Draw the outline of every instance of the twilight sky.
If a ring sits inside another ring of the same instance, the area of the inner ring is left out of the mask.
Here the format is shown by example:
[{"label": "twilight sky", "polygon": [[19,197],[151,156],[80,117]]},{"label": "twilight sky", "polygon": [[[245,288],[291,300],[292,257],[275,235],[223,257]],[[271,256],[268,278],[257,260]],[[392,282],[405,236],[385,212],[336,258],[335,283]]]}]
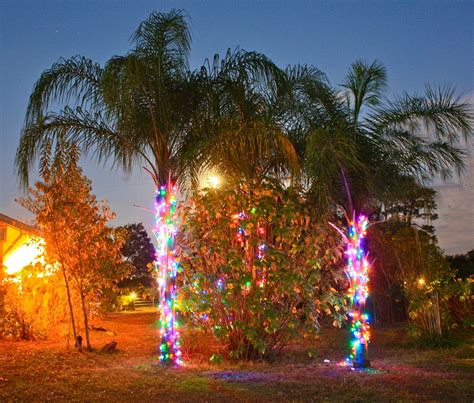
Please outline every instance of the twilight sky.
[{"label": "twilight sky", "polygon": [[[193,36],[191,67],[198,67],[206,58],[236,47],[263,52],[281,66],[299,63],[313,64],[325,72],[333,84],[340,84],[348,67],[357,58],[381,60],[388,68],[390,94],[421,91],[425,83],[450,83],[474,103],[474,46],[473,31],[474,1],[347,1],[329,0],[325,1],[275,0],[233,1],[229,0],[153,1],[71,0],[67,1],[17,0],[0,0],[0,212],[28,222],[33,217],[13,201],[21,193],[14,172],[13,162],[29,95],[34,83],[43,71],[59,58],[82,55],[103,63],[113,55],[125,53],[129,48],[129,36],[152,10],[167,11],[172,8],[184,8],[190,16]],[[441,247],[449,253],[461,253],[474,248],[474,155],[472,144],[469,148],[469,167],[465,175],[446,184],[437,184],[440,219],[436,223]],[[150,214],[132,205],[149,207],[153,200],[153,188],[150,180],[138,168],[130,176],[85,160],[82,165],[87,176],[92,179],[95,193],[99,199],[107,199],[117,215],[116,224],[142,221],[147,225],[151,220]]]}]

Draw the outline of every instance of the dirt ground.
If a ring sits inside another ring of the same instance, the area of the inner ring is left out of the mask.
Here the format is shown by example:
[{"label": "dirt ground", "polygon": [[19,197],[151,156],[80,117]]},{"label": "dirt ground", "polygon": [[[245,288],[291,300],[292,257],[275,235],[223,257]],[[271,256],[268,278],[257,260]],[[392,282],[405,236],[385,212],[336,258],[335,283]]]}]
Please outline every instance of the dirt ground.
[{"label": "dirt ground", "polygon": [[403,400],[469,402],[474,400],[474,349],[472,338],[456,348],[423,350],[410,348],[403,344],[403,328],[374,328],[371,346],[371,360],[374,370],[357,372],[335,364],[345,355],[345,330],[324,330],[320,340],[289,346],[282,356],[271,363],[234,363],[224,362],[220,365],[209,364],[209,355],[218,348],[212,340],[201,336],[185,335],[183,346],[185,365],[180,368],[164,368],[157,364],[156,347],[157,342],[156,313],[144,312],[110,314],[105,320],[93,321],[93,325],[106,327],[110,333],[92,331],[92,346],[99,348],[111,340],[117,341],[119,352],[112,354],[66,351],[66,340],[56,340],[29,342],[0,341],[0,402],[19,401],[132,401],[136,402],[157,401],[331,401],[384,401]]}]

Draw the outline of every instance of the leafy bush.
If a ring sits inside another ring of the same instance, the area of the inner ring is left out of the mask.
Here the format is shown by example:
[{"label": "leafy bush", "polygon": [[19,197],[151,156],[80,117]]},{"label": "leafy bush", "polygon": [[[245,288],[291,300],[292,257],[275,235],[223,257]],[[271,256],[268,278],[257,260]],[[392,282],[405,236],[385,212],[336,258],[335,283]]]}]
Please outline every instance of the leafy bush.
[{"label": "leafy bush", "polygon": [[134,302],[135,298],[130,294],[132,293],[127,293],[118,296],[118,302],[117,304],[118,310],[134,310]]},{"label": "leafy bush", "polygon": [[459,339],[455,336],[446,332],[440,335],[431,334],[426,332],[423,328],[416,324],[413,324],[408,327],[408,334],[409,338],[407,343],[404,345],[407,347],[425,350],[436,349],[442,349],[453,348],[458,347],[461,343]]},{"label": "leafy bush", "polygon": [[370,234],[372,240],[369,244],[371,255],[375,262],[373,276],[377,280],[372,283],[381,301],[383,294],[379,291],[386,287],[399,292],[398,298],[406,300],[406,312],[413,325],[410,333],[416,339],[420,339],[443,345],[443,332],[462,324],[472,316],[472,279],[468,278],[464,279],[456,278],[455,273],[440,249],[437,245],[434,237],[424,231],[420,230],[406,222],[395,220],[391,220],[373,227]]},{"label": "leafy bush", "polygon": [[14,276],[7,276],[4,280],[2,286],[5,293],[4,313],[0,319],[0,336],[15,339],[33,340],[44,337],[52,333],[58,334],[67,327],[69,319],[65,291],[59,271],[53,273],[45,271],[41,265],[37,264],[33,266],[28,266]]},{"label": "leafy bush", "polygon": [[184,283],[180,301],[184,315],[196,325],[209,330],[225,345],[231,358],[240,359],[255,359],[266,358],[281,350],[295,334],[318,330],[322,314],[331,315],[336,326],[344,319],[341,308],[345,299],[333,288],[342,277],[342,268],[339,264],[342,252],[333,233],[316,222],[314,213],[309,206],[294,189],[283,189],[272,183],[256,186],[241,183],[224,189],[210,189],[200,194],[187,207],[180,239]]}]

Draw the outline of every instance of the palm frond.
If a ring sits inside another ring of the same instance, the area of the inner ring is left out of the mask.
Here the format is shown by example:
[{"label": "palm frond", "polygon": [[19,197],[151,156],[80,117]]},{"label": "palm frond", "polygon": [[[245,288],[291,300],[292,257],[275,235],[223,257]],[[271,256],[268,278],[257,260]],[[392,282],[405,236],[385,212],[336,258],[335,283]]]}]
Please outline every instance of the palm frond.
[{"label": "palm frond", "polygon": [[356,127],[362,107],[366,104],[373,107],[380,103],[383,92],[387,85],[387,75],[386,70],[383,64],[376,60],[370,64],[361,60],[356,60],[351,66],[342,85],[345,89],[349,90],[353,103],[353,118],[354,124]]},{"label": "palm frond", "polygon": [[253,121],[247,125],[243,126],[240,121],[229,121],[225,120],[219,128],[215,128],[212,133],[206,130],[194,134],[191,145],[182,151],[183,158],[181,172],[187,171],[191,177],[204,168],[215,169],[230,178],[260,180],[270,176],[277,177],[298,177],[300,168],[300,161],[292,142],[276,127],[271,127],[265,122]]},{"label": "palm frond", "polygon": [[26,124],[32,124],[37,118],[45,113],[50,105],[54,103],[57,104],[68,103],[72,98],[74,106],[82,106],[87,103],[94,105],[101,102],[101,80],[103,71],[99,64],[94,62],[84,57],[76,56],[69,59],[65,59],[61,58],[58,62],[54,63],[51,68],[43,72],[41,76],[34,86],[33,91],[30,97],[26,115]]},{"label": "palm frond", "polygon": [[465,168],[465,160],[466,154],[462,149],[444,141],[437,141],[431,142],[407,131],[393,130],[382,139],[378,139],[376,143],[378,151],[383,161],[397,167],[399,174],[411,176],[422,182],[426,181],[436,175],[439,175],[445,179],[449,178],[455,173],[460,174]]},{"label": "palm frond", "polygon": [[188,56],[191,44],[191,35],[188,24],[186,20],[187,16],[183,10],[172,10],[166,13],[153,12],[146,20],[141,23],[131,38],[132,41],[135,45],[135,52],[147,58],[158,60],[162,65],[163,70],[172,70],[178,73],[183,73],[188,70]]},{"label": "palm frond", "polygon": [[357,147],[353,142],[351,136],[347,136],[347,128],[325,128],[321,127],[313,130],[307,137],[305,167],[305,171],[311,179],[309,187],[309,193],[316,201],[319,209],[323,212],[331,206],[339,203],[343,204],[343,197],[346,193],[344,175],[351,175],[356,172],[361,176],[365,170],[364,163],[360,158],[359,152]]},{"label": "palm frond", "polygon": [[49,113],[36,123],[26,126],[23,130],[15,160],[18,175],[22,184],[27,185],[31,166],[36,159],[47,146],[50,151],[52,144],[56,144],[62,139],[68,142],[79,145],[85,153],[91,152],[93,158],[100,162],[110,159],[125,170],[130,170],[135,160],[142,158],[154,169],[154,165],[146,154],[146,149],[140,144],[130,142],[127,136],[115,131],[99,112],[92,114],[79,108],[73,109],[67,107],[59,113]]},{"label": "palm frond", "polygon": [[448,86],[438,87],[426,86],[425,96],[413,96],[406,94],[378,108],[369,114],[365,124],[374,133],[382,134],[390,129],[407,130],[423,137],[447,141],[453,144],[462,139],[468,140],[472,135],[474,120],[472,106],[454,95],[454,89]]},{"label": "palm frond", "polygon": [[258,94],[262,96],[267,97],[276,90],[277,83],[282,74],[281,70],[268,58],[259,52],[247,51],[237,48],[233,51],[229,50],[222,59],[218,53],[214,55],[212,63],[206,59],[201,69],[201,74],[212,83],[213,91],[221,90],[223,94],[230,90],[235,96],[239,91],[243,94],[247,90],[254,94]]}]

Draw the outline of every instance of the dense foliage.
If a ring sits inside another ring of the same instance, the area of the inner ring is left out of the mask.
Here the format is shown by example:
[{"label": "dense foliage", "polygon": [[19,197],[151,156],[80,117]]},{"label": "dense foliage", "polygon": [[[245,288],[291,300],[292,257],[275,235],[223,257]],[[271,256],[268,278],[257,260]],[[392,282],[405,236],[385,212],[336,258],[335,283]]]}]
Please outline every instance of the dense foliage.
[{"label": "dense foliage", "polygon": [[[418,334],[433,337],[441,337],[444,331],[468,321],[471,315],[472,280],[457,278],[456,273],[450,266],[447,260],[433,238],[430,234],[403,221],[391,220],[373,227],[370,233],[371,242],[370,249],[374,262],[373,274],[374,280],[374,296],[376,300],[386,304],[395,295],[399,302],[388,307],[391,320],[403,319],[405,312],[418,330]],[[389,294],[383,296],[384,291]]]},{"label": "dense foliage", "polygon": [[471,250],[465,254],[460,254],[452,256],[447,256],[448,261],[454,270],[456,270],[457,277],[463,278],[474,277],[474,250]]},{"label": "dense foliage", "polygon": [[341,279],[342,269],[339,265],[342,251],[340,247],[327,232],[328,228],[317,223],[311,208],[294,188],[284,189],[275,184],[267,183],[261,185],[241,183],[221,190],[209,190],[197,196],[187,208],[181,239],[184,283],[182,290],[182,310],[194,323],[213,332],[225,345],[231,357],[249,359],[267,357],[281,350],[294,335],[318,330],[323,314],[331,316],[336,324],[340,324],[344,316],[341,309],[344,298],[334,288]]},{"label": "dense foliage", "polygon": [[[439,87],[427,85],[424,94],[403,94],[390,100],[385,97],[389,78],[381,62],[355,61],[350,67],[341,87],[332,86],[323,72],[310,65],[295,65],[282,69],[261,53],[236,49],[221,57],[217,54],[194,71],[188,66],[191,38],[186,13],[175,9],[167,13],[153,12],[134,32],[130,52],[110,58],[103,66],[84,57],[62,58],[41,74],[31,94],[16,159],[19,178],[26,185],[34,159],[55,153],[51,146],[67,139],[101,161],[108,160],[129,172],[136,163],[144,165],[158,187],[172,183],[195,192],[194,205],[187,210],[182,241],[186,311],[200,313],[193,318],[221,338],[235,357],[262,357],[279,350],[302,323],[317,325],[321,311],[342,305],[332,287],[341,265],[339,248],[326,235],[326,222],[338,218],[342,209],[363,211],[376,220],[393,218],[404,222],[405,226],[378,226],[372,233],[375,270],[384,274],[390,289],[387,297],[406,301],[411,318],[423,321],[422,313],[432,306],[434,297],[441,304],[444,285],[449,283],[446,265],[433,239],[413,227],[412,216],[432,204],[434,194],[424,184],[435,175],[447,177],[464,168],[465,154],[458,141],[472,137],[472,110],[449,86]],[[56,193],[72,196],[71,205],[82,198],[84,211],[74,213],[65,202],[47,211],[57,233],[64,233],[67,240],[78,216],[91,217],[92,231],[83,230],[84,238],[72,242],[72,252],[89,264],[69,273],[85,294],[89,294],[101,284],[95,276],[103,269],[101,252],[115,254],[116,244],[96,249],[91,239],[97,235],[109,245],[114,237],[105,224],[111,217],[106,207],[102,212],[89,195],[90,183],[75,188],[57,187]],[[228,183],[240,183],[236,188],[197,194],[197,177],[208,169],[220,172]],[[442,315],[434,312],[423,327],[440,332]],[[416,287],[416,280],[423,274],[428,288]],[[236,243],[234,234],[240,230],[243,240]],[[37,191],[55,191],[56,187],[41,187]],[[235,223],[232,214],[243,214]],[[307,206],[307,199],[317,208]]]},{"label": "dense foliage", "polygon": [[[3,292],[5,296],[5,304],[0,307],[0,337],[15,340],[21,339],[32,340],[47,337],[52,334],[61,336],[65,336],[70,330],[70,324],[66,291],[62,274],[58,271],[49,271],[41,264],[36,264],[24,268],[20,273],[13,276],[7,276],[0,285],[0,293]],[[78,294],[74,293],[72,298],[76,307],[75,314],[80,314]]]},{"label": "dense foliage", "polygon": [[62,272],[67,294],[73,332],[76,339],[77,331],[72,298],[73,290],[79,295],[82,312],[87,348],[91,348],[88,319],[91,313],[98,313],[100,299],[106,290],[113,287],[128,271],[128,267],[122,263],[121,250],[124,240],[124,235],[108,226],[110,220],[114,217],[105,202],[99,203],[91,192],[91,184],[78,166],[79,153],[75,146],[67,142],[60,142],[54,159],[45,158],[41,162],[41,174],[43,181],[35,183],[35,189],[30,189],[28,197],[20,200],[21,204],[35,214],[36,221],[45,241],[45,261]]},{"label": "dense foliage", "polygon": [[132,266],[133,270],[128,278],[122,280],[119,284],[120,287],[133,288],[147,288],[152,286],[152,274],[151,267],[155,258],[155,249],[142,223],[131,224],[118,228],[126,231],[126,240],[121,250],[121,252],[126,262]]}]

